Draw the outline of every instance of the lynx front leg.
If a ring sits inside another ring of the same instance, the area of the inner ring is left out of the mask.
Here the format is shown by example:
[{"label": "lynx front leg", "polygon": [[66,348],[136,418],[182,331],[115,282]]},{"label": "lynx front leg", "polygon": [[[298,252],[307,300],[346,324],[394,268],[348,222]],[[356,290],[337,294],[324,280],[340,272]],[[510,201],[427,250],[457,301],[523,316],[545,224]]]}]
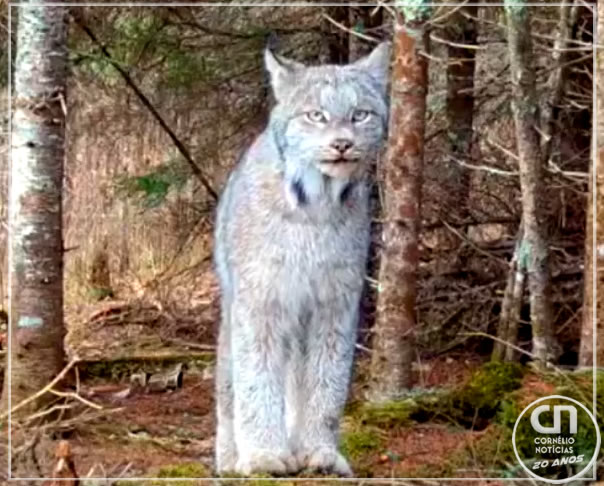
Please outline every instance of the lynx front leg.
[{"label": "lynx front leg", "polygon": [[228,304],[223,301],[222,312],[222,322],[218,342],[216,373],[217,428],[216,439],[216,469],[219,474],[235,471],[237,456],[233,423],[233,409],[234,403],[232,376],[232,365],[230,339],[231,339]]},{"label": "lynx front leg", "polygon": [[298,470],[297,462],[288,445],[285,422],[285,381],[283,371],[286,363],[285,348],[283,344],[283,329],[287,327],[282,314],[276,309],[267,310],[259,307],[257,303],[244,302],[240,300],[233,307],[232,349],[234,389],[234,427],[238,453],[236,471],[247,476],[253,473],[261,473],[284,474]]},{"label": "lynx front leg", "polygon": [[330,473],[334,472],[342,476],[352,476],[352,471],[346,460],[337,450],[338,440],[339,419],[347,398],[355,343],[358,315],[358,299],[348,296],[329,306],[323,306],[315,310],[309,331],[308,358],[306,363],[304,392],[307,399],[304,403],[304,420],[300,434],[301,449],[297,457],[304,466],[314,470]]}]

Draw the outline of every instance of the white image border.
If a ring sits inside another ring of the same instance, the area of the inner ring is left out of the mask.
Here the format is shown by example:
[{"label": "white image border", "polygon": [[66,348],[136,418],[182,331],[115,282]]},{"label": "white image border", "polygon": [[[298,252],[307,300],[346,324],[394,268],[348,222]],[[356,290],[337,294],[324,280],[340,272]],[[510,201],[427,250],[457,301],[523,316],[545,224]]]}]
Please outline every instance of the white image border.
[{"label": "white image border", "polygon": [[[384,5],[397,7],[414,4],[413,0],[353,2],[294,1],[256,2],[251,1],[215,2],[202,1],[198,2],[150,2],[146,1],[138,2],[94,2],[58,1],[21,3],[18,1],[11,0],[7,3],[8,15],[8,51],[9,55],[8,70],[8,148],[7,152],[9,179],[9,195],[8,199],[10,204],[11,183],[10,179],[12,143],[12,22],[11,14],[13,7],[93,7],[97,6],[120,7],[152,7],[157,6],[186,7],[297,7],[360,6],[367,7]],[[582,5],[593,10],[593,24],[594,42],[592,46],[593,73],[592,87],[593,91],[592,120],[592,150],[591,159],[592,167],[591,188],[592,194],[597,195],[597,130],[598,124],[596,98],[597,94],[596,67],[597,47],[600,41],[597,31],[597,4],[594,0],[580,1]],[[593,417],[597,416],[596,404],[597,388],[596,378],[597,338],[596,314],[597,304],[597,205],[595,196],[592,202],[593,225],[592,230],[592,292],[593,296],[592,309],[593,339],[593,398],[592,409]],[[297,478],[286,477],[266,479],[270,481],[331,481],[377,483],[414,480],[451,481],[527,481],[527,478],[400,478]],[[464,6],[493,7],[516,5],[526,7],[556,7],[575,4],[571,2],[525,2],[519,1],[515,4],[500,2],[430,2],[426,5],[437,7],[442,6],[460,7]],[[114,478],[91,477],[78,479],[85,480],[116,481],[120,480],[137,481],[250,481],[258,478],[211,478],[152,478],[148,477],[134,478],[122,477]],[[10,240],[8,246],[8,341],[7,368],[9,396],[7,409],[11,410],[11,341],[12,337],[11,324],[11,280],[10,263],[12,255]],[[7,477],[9,481],[46,481],[53,478],[11,478],[11,413],[8,414],[8,466]],[[595,463],[592,478],[579,478],[574,481],[597,481]],[[63,481],[77,478],[60,478]],[[604,49],[604,43],[599,48]],[[599,34],[604,38],[604,33]]]}]

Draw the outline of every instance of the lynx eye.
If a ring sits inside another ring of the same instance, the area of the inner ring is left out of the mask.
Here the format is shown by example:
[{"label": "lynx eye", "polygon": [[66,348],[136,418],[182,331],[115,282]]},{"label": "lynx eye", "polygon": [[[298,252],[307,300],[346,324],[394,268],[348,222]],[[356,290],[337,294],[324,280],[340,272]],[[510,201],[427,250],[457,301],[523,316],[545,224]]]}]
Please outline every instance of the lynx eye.
[{"label": "lynx eye", "polygon": [[305,113],[306,119],[311,122],[314,123],[325,123],[327,122],[327,118],[323,112],[319,110],[312,110],[310,111]]},{"label": "lynx eye", "polygon": [[370,112],[366,110],[355,110],[352,115],[352,122],[355,123],[360,123],[368,119],[370,115]]}]

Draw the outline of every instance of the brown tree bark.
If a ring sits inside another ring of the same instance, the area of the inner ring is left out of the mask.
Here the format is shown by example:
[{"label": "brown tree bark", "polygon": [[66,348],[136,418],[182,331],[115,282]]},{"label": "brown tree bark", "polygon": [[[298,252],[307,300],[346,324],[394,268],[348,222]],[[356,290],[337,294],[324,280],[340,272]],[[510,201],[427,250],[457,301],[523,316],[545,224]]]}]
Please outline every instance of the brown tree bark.
[{"label": "brown tree bark", "polygon": [[411,367],[414,356],[414,343],[416,278],[419,258],[418,241],[420,221],[420,205],[423,164],[426,103],[428,85],[426,57],[419,54],[427,48],[427,20],[431,11],[424,2],[417,2],[417,6],[404,8],[405,21],[399,16],[395,21],[392,71],[390,125],[386,159],[384,165],[384,219],[382,240],[383,246],[379,276],[379,285],[376,323],[374,327],[373,351],[371,366],[371,386],[369,398],[374,401],[382,401],[394,398],[412,382]]},{"label": "brown tree bark", "polygon": [[[595,360],[598,366],[604,366],[604,298],[595,299],[594,288],[600,296],[604,294],[604,273],[600,268],[604,263],[604,46],[604,2],[598,2],[598,11],[596,65],[596,112],[594,116],[594,125],[595,151],[591,169],[586,225],[585,262],[585,278],[584,301],[579,360],[579,366],[591,366]],[[597,348],[594,350],[594,326],[596,330]],[[594,205],[596,210],[595,219],[596,226],[594,234]]]},{"label": "brown tree bark", "polygon": [[539,361],[547,361],[555,358],[556,350],[552,328],[551,282],[549,264],[549,254],[546,231],[546,216],[543,209],[547,200],[545,192],[543,163],[538,130],[540,119],[537,99],[529,13],[528,8],[515,0],[506,0],[505,9],[507,22],[512,88],[512,108],[515,124],[519,164],[522,199],[524,236],[520,246],[519,259],[526,262],[530,300],[532,332],[532,352]]},{"label": "brown tree bark", "polygon": [[[62,206],[62,189],[64,154],[65,114],[65,93],[67,70],[67,49],[66,44],[67,22],[66,9],[61,7],[25,6],[20,9],[18,23],[18,43],[14,77],[11,166],[10,237],[11,258],[9,271],[11,280],[10,324],[11,328],[10,393],[9,399],[9,380],[5,378],[2,401],[5,408],[8,402],[14,405],[41,389],[59,373],[64,365]],[[50,396],[46,395],[21,411],[26,412],[42,405]]]}]

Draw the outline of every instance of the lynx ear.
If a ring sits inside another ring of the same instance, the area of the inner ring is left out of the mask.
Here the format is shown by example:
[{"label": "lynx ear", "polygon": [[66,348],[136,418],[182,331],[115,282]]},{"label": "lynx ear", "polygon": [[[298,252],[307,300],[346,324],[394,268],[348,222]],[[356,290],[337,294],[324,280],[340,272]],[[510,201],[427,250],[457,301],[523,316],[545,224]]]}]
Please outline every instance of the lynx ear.
[{"label": "lynx ear", "polygon": [[265,51],[264,58],[266,68],[270,75],[271,83],[275,97],[279,101],[284,98],[293,81],[296,71],[303,69],[304,65],[295,61],[289,60],[274,54],[268,47]]},{"label": "lynx ear", "polygon": [[372,76],[379,85],[383,92],[385,93],[387,85],[390,62],[391,42],[382,42],[367,56],[357,61],[353,64],[356,68],[363,70]]}]

